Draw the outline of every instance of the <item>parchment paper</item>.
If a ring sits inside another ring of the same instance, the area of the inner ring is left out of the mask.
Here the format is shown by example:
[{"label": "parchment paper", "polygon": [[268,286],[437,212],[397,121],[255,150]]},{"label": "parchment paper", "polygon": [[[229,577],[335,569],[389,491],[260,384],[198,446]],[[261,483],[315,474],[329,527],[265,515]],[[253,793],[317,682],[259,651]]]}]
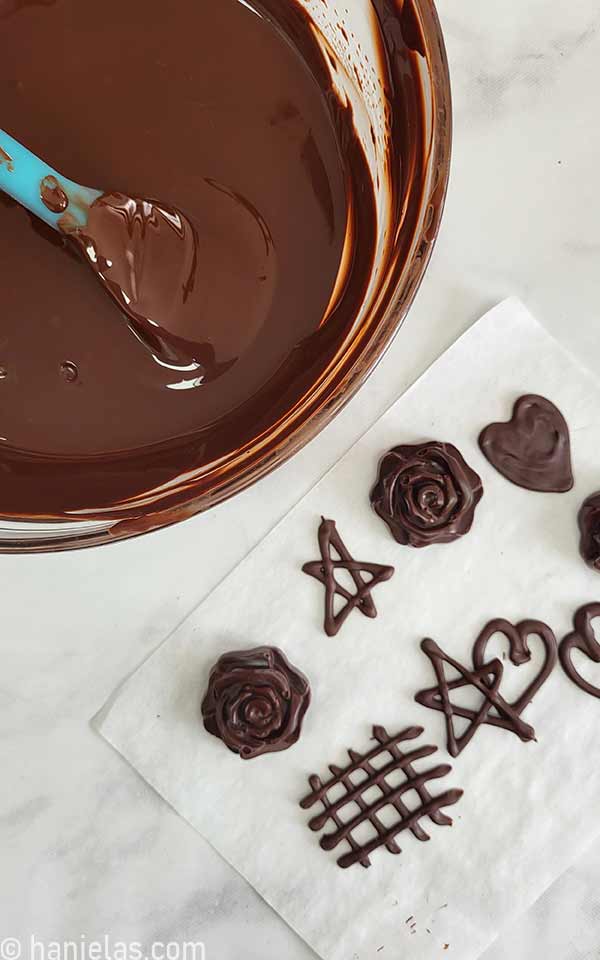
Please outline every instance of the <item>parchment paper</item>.
[{"label": "parchment paper", "polygon": [[[371,868],[339,869],[335,853],[323,852],[306,824],[314,811],[302,811],[297,803],[308,791],[307,775],[347,761],[346,748],[369,750],[372,724],[384,724],[390,733],[418,723],[426,728],[421,742],[438,744],[441,750],[420,767],[447,761],[443,716],[413,702],[415,692],[434,683],[431,667],[418,645],[426,635],[467,665],[477,633],[493,617],[542,619],[561,637],[570,629],[572,612],[583,603],[600,599],[600,577],[585,567],[578,554],[576,513],[583,498],[600,486],[600,386],[540,327],[517,300],[509,300],[494,309],[464,335],[378,422],[117,693],[99,721],[101,732],[160,794],[209,841],[325,960],[384,958],[426,960],[447,955],[469,960],[478,956],[513,916],[526,910],[580,854],[597,833],[600,796],[600,703],[572,686],[558,666],[523,717],[536,728],[537,742],[523,743],[510,732],[484,726],[433,792],[457,785],[465,790],[462,800],[448,811],[455,818],[452,828],[423,823],[432,838],[425,844],[406,832],[399,838],[402,854],[373,853]],[[313,697],[300,742],[290,750],[244,763],[203,729],[199,708],[211,666],[223,652],[263,644],[278,645],[311,680]],[[483,479],[485,491],[471,532],[457,543],[418,550],[397,545],[367,502],[380,456],[391,446],[426,439],[451,441]],[[538,494],[515,487],[496,472],[478,451],[477,434],[488,422],[507,419],[518,395],[539,392],[557,403],[570,426],[576,487],[568,494]],[[324,588],[301,572],[303,562],[318,558],[317,531],[321,514],[334,519],[354,558],[396,566],[395,576],[373,593],[380,615],[372,622],[354,611],[336,639],[322,631]],[[509,697],[531,679],[532,665],[515,668],[506,659],[503,692]],[[582,665],[582,672],[600,683],[599,668]],[[198,563],[208,562],[199,543]]]}]

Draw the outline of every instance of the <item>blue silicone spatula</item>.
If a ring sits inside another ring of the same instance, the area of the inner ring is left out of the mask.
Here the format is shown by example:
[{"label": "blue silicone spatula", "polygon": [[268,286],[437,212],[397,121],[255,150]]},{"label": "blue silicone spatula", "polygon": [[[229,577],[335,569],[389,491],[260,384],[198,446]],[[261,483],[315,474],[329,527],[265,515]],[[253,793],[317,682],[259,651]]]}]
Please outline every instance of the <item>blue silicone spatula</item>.
[{"label": "blue silicone spatula", "polygon": [[157,201],[114,192],[107,193],[84,186],[62,175],[4,131],[0,130],[0,189],[74,244],[79,253],[129,322],[130,326],[157,360],[164,365],[187,369],[202,369],[206,380],[220,374],[221,368],[207,339],[195,335],[199,311],[198,300],[202,294],[201,285],[195,282],[199,261],[197,231],[188,218],[177,208]]},{"label": "blue silicone spatula", "polygon": [[6,193],[54,229],[60,230],[59,221],[67,208],[60,210],[52,210],[42,198],[45,192],[48,196],[57,189],[63,191],[68,205],[68,210],[77,225],[82,228],[86,227],[90,205],[102,196],[101,191],[85,187],[63,176],[4,131],[0,130],[0,189]]}]

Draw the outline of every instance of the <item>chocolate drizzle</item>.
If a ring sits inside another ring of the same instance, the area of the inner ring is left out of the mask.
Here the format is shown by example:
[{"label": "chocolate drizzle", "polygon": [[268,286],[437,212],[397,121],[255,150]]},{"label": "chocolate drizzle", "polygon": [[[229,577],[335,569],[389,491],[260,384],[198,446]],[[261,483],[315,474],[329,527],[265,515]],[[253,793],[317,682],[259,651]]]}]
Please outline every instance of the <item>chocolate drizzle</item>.
[{"label": "chocolate drizzle", "polygon": [[[464,791],[451,788],[434,797],[427,788],[431,781],[445,777],[452,769],[447,763],[417,773],[412,764],[437,752],[436,746],[426,745],[404,752],[399,745],[421,737],[423,727],[410,727],[393,736],[383,726],[373,726],[373,738],[378,744],[364,755],[348,749],[349,763],[344,768],[331,764],[329,768],[333,776],[324,782],[315,773],[309,777],[311,792],[299,802],[305,810],[320,802],[324,810],[309,821],[309,828],[318,833],[331,821],[335,829],[321,838],[320,847],[328,852],[343,842],[351,849],[336,861],[342,869],[358,863],[367,868],[371,865],[370,855],[381,846],[396,856],[402,852],[395,839],[401,833],[409,829],[417,840],[426,841],[430,839],[420,822],[427,817],[436,825],[452,825],[452,819],[443,812],[443,808],[457,803]],[[365,842],[358,841],[354,831],[366,824],[371,826],[374,838]],[[419,797],[419,807],[407,806],[404,798],[413,792]],[[376,798],[367,802],[364,796],[374,787],[378,788]],[[329,799],[329,792],[338,791],[341,786],[344,792],[335,799]],[[398,773],[404,774],[404,781],[398,784]],[[384,810],[388,815],[384,823],[380,815]],[[387,781],[394,776],[394,787]]]},{"label": "chocolate drizzle", "polygon": [[515,402],[511,420],[504,423],[494,423],[486,427],[480,434],[479,441],[480,448],[493,467],[511,482],[526,489],[541,492],[566,492],[573,488],[574,482],[571,465],[569,429],[563,415],[551,401],[539,395],[523,395]]},{"label": "chocolate drizzle", "polygon": [[[485,666],[487,645],[493,635],[502,634],[508,640],[510,661],[516,666],[521,666],[531,661],[531,653],[528,642],[528,637],[537,636],[544,646],[544,661],[538,673],[514,702],[509,704],[511,710],[520,716],[549,677],[557,663],[558,655],[558,647],[555,635],[551,628],[543,622],[530,619],[524,620],[514,625],[505,619],[498,618],[489,622],[483,629],[475,642],[473,649],[473,661],[475,668],[481,669]],[[501,718],[489,714],[485,722],[512,730],[511,725]]]},{"label": "chocolate drizzle", "polygon": [[[538,620],[525,620],[513,625],[507,620],[498,618],[491,621],[483,628],[473,647],[473,671],[446,654],[433,640],[425,639],[420,646],[431,661],[438,681],[436,686],[416,694],[415,700],[431,709],[444,712],[446,719],[448,752],[456,757],[468,744],[481,724],[488,724],[514,732],[524,741],[535,739],[535,730],[519,718],[551,674],[557,662],[558,652],[556,637],[548,625]],[[489,641],[495,634],[502,634],[508,640],[510,661],[518,667],[532,660],[527,638],[537,636],[544,646],[545,658],[541,668],[522,693],[512,704],[499,694],[503,673],[503,664],[496,658],[486,663],[486,652]],[[451,691],[470,685],[475,687],[484,697],[479,710],[472,710],[451,703],[449,695]],[[460,737],[456,736],[453,723],[454,716],[470,720],[471,724]],[[448,682],[445,675],[444,664],[449,664],[462,678]]]},{"label": "chocolate drizzle", "polygon": [[267,753],[282,751],[296,743],[300,736],[303,719],[311,699],[309,681],[299,670],[291,665],[281,650],[266,646],[248,650],[228,653],[221,657],[211,671],[207,690],[202,703],[202,713],[206,730],[222,740],[229,749],[244,759],[251,759]]},{"label": "chocolate drizzle", "polygon": [[[481,725],[487,721],[491,708],[495,707],[502,723],[495,723],[513,731],[523,741],[535,740],[535,732],[533,728],[520,719],[518,715],[498,693],[503,673],[502,663],[496,658],[479,669],[471,670],[447,654],[431,639],[424,639],[421,644],[421,648],[431,661],[437,680],[436,686],[417,693],[414,700],[431,709],[443,712],[446,720],[447,750],[451,756],[456,757],[465,749]],[[474,710],[452,704],[449,692],[466,686],[474,686],[483,696],[482,704],[478,710]],[[455,733],[453,721],[455,716],[471,720],[471,725],[459,736]],[[448,681],[444,669],[445,663],[461,675],[459,679]]]},{"label": "chocolate drizzle", "polygon": [[578,516],[578,522],[580,533],[580,542],[579,547],[581,556],[589,567],[600,573],[600,492],[596,492],[587,498],[581,506]]},{"label": "chocolate drizzle", "polygon": [[593,619],[600,617],[600,603],[591,603],[580,608],[574,615],[574,631],[563,638],[559,648],[559,654],[562,667],[568,678],[577,686],[587,694],[600,699],[600,688],[592,684],[580,675],[572,660],[572,653],[574,649],[578,650],[596,664],[600,664],[600,644],[596,638],[592,624]]},{"label": "chocolate drizzle", "polygon": [[377,482],[371,492],[371,503],[376,512],[386,523],[397,542],[419,548],[434,544],[449,543],[466,534],[472,526],[475,510],[483,494],[482,480],[467,464],[458,450],[452,444],[431,441],[420,444],[396,446],[381,459]]},{"label": "chocolate drizzle", "polygon": [[[302,571],[316,579],[325,586],[325,610],[324,629],[328,636],[335,636],[351,612],[356,608],[367,617],[376,618],[377,610],[370,592],[380,583],[388,580],[394,575],[394,567],[354,560],[347,549],[338,532],[334,521],[322,518],[318,534],[321,560],[304,563]],[[353,594],[335,580],[335,570],[345,570],[349,572],[356,587],[357,593]],[[347,602],[336,615],[334,607],[336,595],[342,598]],[[339,555],[338,561],[333,559],[331,554],[332,548]],[[362,576],[362,572],[369,574],[371,578],[367,583]]]}]

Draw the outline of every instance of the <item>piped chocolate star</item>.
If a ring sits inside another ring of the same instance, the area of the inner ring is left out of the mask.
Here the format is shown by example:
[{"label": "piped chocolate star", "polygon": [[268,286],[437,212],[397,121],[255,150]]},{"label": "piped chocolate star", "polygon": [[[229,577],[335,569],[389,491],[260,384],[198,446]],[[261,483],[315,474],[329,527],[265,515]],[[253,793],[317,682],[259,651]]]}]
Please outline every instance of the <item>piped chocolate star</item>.
[{"label": "piped chocolate star", "polygon": [[[504,699],[498,692],[503,674],[502,662],[496,658],[472,671],[448,655],[431,639],[424,639],[421,644],[421,648],[431,661],[438,682],[435,687],[416,693],[415,700],[426,707],[445,713],[447,736],[447,750],[452,757],[458,756],[471,740],[480,726],[491,721],[487,717],[494,706],[504,726],[524,741],[535,740],[535,732]],[[483,696],[479,709],[475,710],[453,704],[450,698],[450,692],[465,686],[474,686]],[[472,722],[459,737],[454,729],[454,717],[462,717]],[[446,664],[460,674],[460,678],[448,682],[445,671]]]},{"label": "piped chocolate star", "polygon": [[[324,628],[327,636],[335,636],[352,611],[357,607],[366,617],[373,618],[377,617],[377,610],[371,595],[372,590],[379,584],[390,579],[394,573],[394,567],[354,560],[347,549],[338,532],[334,521],[322,518],[318,534],[321,560],[309,562],[303,565],[302,570],[322,583],[325,587],[325,609]],[[349,573],[356,587],[354,595],[335,579],[335,570],[344,570]],[[336,614],[334,607],[336,595],[341,597],[347,602]],[[332,548],[339,555],[337,560],[332,557]],[[366,582],[362,573],[368,574],[372,578]]]}]

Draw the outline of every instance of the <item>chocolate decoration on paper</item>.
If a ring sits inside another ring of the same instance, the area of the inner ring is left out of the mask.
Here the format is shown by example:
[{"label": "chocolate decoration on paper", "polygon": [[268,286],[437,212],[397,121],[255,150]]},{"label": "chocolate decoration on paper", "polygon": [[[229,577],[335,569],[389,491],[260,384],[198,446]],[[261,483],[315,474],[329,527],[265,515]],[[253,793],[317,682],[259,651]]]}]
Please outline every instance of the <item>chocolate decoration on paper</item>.
[{"label": "chocolate decoration on paper", "polygon": [[579,547],[581,556],[587,565],[600,573],[600,492],[596,492],[587,498],[581,506],[578,516],[578,523],[580,534],[580,542]]},{"label": "chocolate decoration on paper", "polygon": [[[377,610],[370,592],[380,583],[389,580],[394,574],[394,567],[354,560],[347,549],[338,532],[334,521],[323,518],[318,533],[321,560],[304,563],[302,571],[316,579],[325,586],[325,608],[324,629],[328,636],[335,636],[351,612],[357,607],[366,617],[373,618],[377,617]],[[356,587],[357,593],[353,594],[336,581],[335,570],[345,570],[349,572]],[[336,596],[342,597],[346,602],[345,606],[336,614],[334,609]],[[332,558],[332,548],[339,555],[339,561]],[[367,583],[361,573],[367,573],[372,577]]]},{"label": "chocolate decoration on paper", "polygon": [[[437,746],[424,745],[405,752],[398,746],[423,735],[423,728],[415,725],[391,737],[383,726],[373,726],[373,738],[378,744],[364,755],[348,749],[350,763],[343,767],[332,764],[328,767],[333,776],[324,782],[315,773],[309,777],[311,792],[299,802],[304,810],[320,802],[324,810],[309,821],[311,831],[320,832],[330,822],[336,829],[320,838],[320,847],[328,852],[343,842],[351,849],[336,861],[342,869],[359,863],[367,869],[371,864],[370,855],[381,846],[396,855],[402,853],[395,838],[404,831],[410,830],[416,839],[427,842],[430,838],[420,822],[427,817],[438,826],[452,825],[452,819],[442,812],[442,808],[455,804],[464,792],[459,789],[450,789],[434,797],[427,788],[431,781],[445,777],[453,769],[447,764],[441,764],[422,772],[416,772],[412,764],[437,752]],[[375,835],[370,841],[359,842],[353,833],[364,824],[369,824]],[[420,804],[415,810],[414,804],[406,805],[405,797],[413,792],[418,796]],[[374,787],[378,789],[378,797],[367,802],[365,795]],[[341,785],[344,791],[341,797],[329,800],[329,793],[335,790],[337,794]],[[405,780],[397,786],[397,772],[404,774]],[[354,779],[357,773],[366,774],[357,785]],[[385,810],[388,815],[384,824],[379,814]],[[394,787],[387,781],[393,774]],[[395,817],[390,827],[389,816]],[[350,819],[343,814],[353,814]]]},{"label": "chocolate decoration on paper", "polygon": [[[505,636],[509,644],[509,657],[514,666],[520,666],[531,661],[531,653],[528,643],[528,637],[537,636],[543,644],[545,653],[544,662],[539,671],[516,700],[508,705],[515,714],[520,716],[551,674],[557,662],[558,656],[558,644],[554,633],[548,625],[540,621],[529,619],[521,621],[515,625],[504,619],[498,618],[489,622],[483,629],[475,642],[473,650],[473,664],[476,669],[484,668],[486,661],[486,648],[491,637],[499,633]],[[484,722],[508,729],[513,729],[512,723],[505,718],[489,713]]]},{"label": "chocolate decoration on paper", "polygon": [[574,485],[571,463],[569,429],[561,412],[550,400],[538,395],[523,395],[515,402],[511,419],[507,422],[490,424],[479,435],[479,445],[483,453],[495,469],[511,482],[526,489],[541,492],[568,492]]},{"label": "chocolate decoration on paper", "polygon": [[40,196],[47,209],[54,213],[62,213],[67,209],[69,202],[67,195],[60,185],[56,177],[52,175],[48,175],[41,180],[40,187]]},{"label": "chocolate decoration on paper", "polygon": [[[419,692],[414,696],[417,702],[427,707],[444,713],[447,733],[447,750],[452,757],[458,756],[471,740],[480,726],[488,721],[490,711],[494,706],[502,723],[494,723],[512,731],[524,742],[536,739],[534,729],[523,721],[515,711],[499,694],[500,685],[503,674],[503,664],[496,658],[477,669],[471,670],[448,655],[431,639],[424,639],[421,644],[421,648],[431,661],[437,680],[436,686]],[[449,692],[466,686],[474,686],[483,696],[482,703],[478,711],[452,704]],[[456,735],[453,722],[455,716],[471,720],[471,724],[460,736]],[[460,678],[448,682],[444,669],[445,663],[460,674]]]},{"label": "chocolate decoration on paper", "polygon": [[[125,521],[122,530],[141,532],[159,512],[178,520],[196,488],[198,496],[242,483],[261,466],[270,466],[298,428],[324,407],[316,384],[343,382],[349,352],[361,355],[356,318],[370,302],[369,285],[375,255],[381,264],[381,310],[372,309],[374,329],[384,314],[413,254],[430,177],[423,63],[414,29],[395,0],[377,0],[367,29],[373,36],[374,69],[393,118],[393,135],[380,144],[387,157],[380,199],[351,104],[338,92],[336,51],[326,52],[303,5],[293,0],[179,0],[172,8],[142,0],[103,0],[101,5],[72,0],[0,0],[2,127],[74,181],[106,191],[93,208],[93,232],[133,230],[134,277],[124,277],[115,264],[103,264],[124,309],[119,312],[75,251],[70,207],[62,212],[64,235],[51,229],[5,195],[0,195],[2,346],[2,402],[0,408],[0,516],[12,519]],[[183,213],[198,235],[174,225],[173,245],[183,252],[175,335],[202,348],[188,365],[171,364],[159,339],[146,348],[151,332],[142,320],[164,302],[166,260],[159,255],[173,209]],[[58,371],[65,357],[76,360],[80,370],[76,395]],[[144,273],[136,315],[123,298]],[[380,236],[380,217],[394,224],[402,208],[404,229]],[[162,201],[146,210],[122,202],[123,196]],[[197,247],[196,280],[188,290]],[[144,252],[153,262],[143,273]]]},{"label": "chocolate decoration on paper", "polygon": [[306,677],[290,663],[283,652],[277,648],[264,646],[253,649],[228,653],[220,657],[210,674],[208,688],[202,703],[202,713],[205,727],[208,732],[221,739],[230,750],[246,760],[268,753],[282,751],[296,743],[300,736],[303,719],[311,700],[310,686]]},{"label": "chocolate decoration on paper", "polygon": [[600,617],[600,603],[595,602],[582,607],[574,614],[574,631],[563,638],[559,647],[559,654],[562,667],[568,678],[585,693],[600,699],[600,688],[583,678],[575,667],[572,660],[572,652],[575,648],[580,651],[594,663],[600,664],[600,644],[596,638],[592,624],[592,620]]},{"label": "chocolate decoration on paper", "polygon": [[458,450],[452,444],[432,441],[414,445],[403,445],[392,448],[381,460],[377,482],[373,488],[370,497],[373,508],[386,523],[397,542],[419,548],[433,544],[450,543],[467,533],[472,526],[475,510],[483,494],[483,486],[480,478],[467,464]]}]

